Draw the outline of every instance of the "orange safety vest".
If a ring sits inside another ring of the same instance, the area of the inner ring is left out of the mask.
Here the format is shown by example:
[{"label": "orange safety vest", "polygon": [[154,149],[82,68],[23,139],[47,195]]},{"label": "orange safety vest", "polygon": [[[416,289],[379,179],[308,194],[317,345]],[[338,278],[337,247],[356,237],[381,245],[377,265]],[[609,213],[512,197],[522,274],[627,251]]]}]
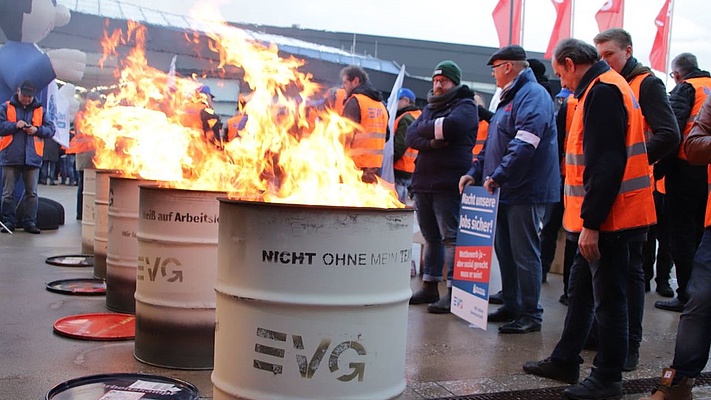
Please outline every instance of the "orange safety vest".
[{"label": "orange safety vest", "polygon": [[[415,164],[415,160],[419,151],[408,147],[402,157],[398,160],[394,162],[393,166],[394,170],[396,170],[410,173],[414,172]],[[394,126],[396,131],[399,123],[405,114],[410,114],[416,119],[423,113],[419,110],[411,110],[403,113],[395,119]]]},{"label": "orange safety vest", "polygon": [[388,118],[388,114],[385,107],[382,103],[362,94],[354,94],[353,96],[357,98],[360,109],[361,121],[360,120],[361,129],[355,132],[355,136],[351,145],[350,153],[354,161],[359,168],[381,168],[383,160],[383,149],[385,145],[385,138],[387,130]]},{"label": "orange safety vest", "polygon": [[[41,106],[33,109],[32,120],[32,126],[41,127],[43,122],[43,109]],[[15,123],[17,122],[17,111],[14,105],[9,102],[11,101],[6,101],[7,113],[6,112],[7,121]],[[44,139],[34,136],[34,149],[38,156],[43,157]],[[0,151],[1,151],[8,147],[12,142],[14,135],[8,135],[0,138]]]},{"label": "orange safety vest", "polygon": [[[649,73],[642,74],[635,77],[629,83],[632,90],[637,99],[640,99],[641,87],[642,82],[647,76],[651,76],[653,74]],[[652,129],[643,114],[643,130],[645,138],[645,143],[648,143],[651,139],[653,135]],[[649,170],[650,180],[654,182],[656,187],[659,187],[659,182],[654,180],[654,165],[649,165]],[[661,184],[662,190],[661,192],[664,193],[663,182],[662,180]]]},{"label": "orange safety vest", "polygon": [[583,175],[585,168],[583,145],[584,128],[583,119],[585,99],[591,87],[599,81],[611,85],[615,85],[622,94],[628,117],[626,136],[627,160],[621,185],[608,216],[599,229],[603,232],[615,232],[635,228],[649,226],[657,222],[649,177],[646,149],[644,142],[642,114],[636,99],[629,86],[623,78],[611,69],[595,78],[589,85],[579,100],[573,118],[566,145],[566,175],[564,188],[565,204],[563,224],[568,232],[580,232],[583,227],[581,212],[585,191],[583,184]]},{"label": "orange safety vest", "polygon": [[239,126],[242,121],[246,116],[245,114],[239,113],[232,117],[227,120],[227,140],[230,141],[237,137],[238,135]]},{"label": "orange safety vest", "polygon": [[684,149],[685,142],[690,132],[697,115],[700,110],[703,103],[711,91],[711,77],[697,77],[695,78],[690,78],[683,81],[693,86],[695,90],[695,97],[690,116],[688,117],[686,125],[682,133],[682,138],[679,150],[678,157],[683,160],[687,159]]},{"label": "orange safety vest", "polygon": [[69,154],[74,154],[86,152],[91,150],[95,148],[94,143],[94,137],[90,136],[83,133],[79,133],[70,139],[70,148],[65,151]]},{"label": "orange safety vest", "polygon": [[340,88],[335,91],[335,95],[334,95],[332,107],[334,111],[338,113],[340,115],[342,115],[343,110],[346,97],[346,90],[342,88]]},{"label": "orange safety vest", "polygon": [[486,120],[479,120],[478,123],[478,129],[475,144],[472,151],[473,159],[476,160],[478,155],[483,148],[485,143],[488,136],[488,132],[489,124]]},{"label": "orange safety vest", "polygon": [[708,184],[708,189],[709,193],[707,199],[707,203],[705,213],[705,222],[704,226],[707,228],[711,227],[711,165],[709,165],[708,168],[707,174],[708,176],[707,180]]},{"label": "orange safety vest", "polygon": [[[571,94],[565,99],[566,106],[565,132],[563,142],[563,149],[567,149],[568,134],[570,131],[574,114],[579,101]],[[561,176],[565,177],[566,174],[565,169],[565,156],[561,161]]]}]

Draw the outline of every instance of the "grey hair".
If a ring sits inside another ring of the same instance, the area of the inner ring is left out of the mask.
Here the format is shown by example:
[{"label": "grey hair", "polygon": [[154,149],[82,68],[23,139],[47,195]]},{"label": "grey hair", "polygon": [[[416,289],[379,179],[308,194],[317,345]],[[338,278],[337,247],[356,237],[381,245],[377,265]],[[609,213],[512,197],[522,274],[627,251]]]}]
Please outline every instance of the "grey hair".
[{"label": "grey hair", "polygon": [[566,58],[570,58],[575,65],[591,65],[597,62],[601,59],[600,55],[595,47],[578,39],[571,38],[560,41],[556,46],[553,57],[558,64],[564,64]]},{"label": "grey hair", "polygon": [[677,55],[672,61],[672,69],[676,70],[682,77],[695,70],[698,69],[698,62],[696,57],[694,54],[687,52]]}]

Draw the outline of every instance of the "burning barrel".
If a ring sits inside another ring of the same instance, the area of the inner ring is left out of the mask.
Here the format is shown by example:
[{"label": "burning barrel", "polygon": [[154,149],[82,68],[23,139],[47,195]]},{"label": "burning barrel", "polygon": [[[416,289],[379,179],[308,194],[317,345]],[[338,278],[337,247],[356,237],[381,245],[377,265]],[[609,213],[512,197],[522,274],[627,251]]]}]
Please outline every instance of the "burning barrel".
[{"label": "burning barrel", "polygon": [[215,348],[215,364],[212,376],[214,399],[386,399],[398,396],[406,387],[404,379],[408,302],[411,295],[409,278],[412,232],[414,214],[412,209],[384,209],[289,205],[220,199]]},{"label": "burning barrel", "polygon": [[94,244],[93,246],[94,258],[94,277],[103,279],[106,279],[106,256],[108,240],[108,223],[109,189],[109,176],[117,171],[111,170],[96,170],[95,189],[95,197],[94,201],[95,209]]},{"label": "burning barrel", "polygon": [[135,310],[135,301],[134,296],[136,285],[136,271],[138,258],[137,249],[137,241],[139,198],[139,185],[148,183],[150,181],[123,177],[114,175],[109,177],[110,197],[108,209],[108,239],[106,257],[106,307],[113,311],[133,314]]},{"label": "burning barrel", "polygon": [[82,254],[93,254],[94,250],[95,207],[96,183],[96,170],[88,168],[84,170],[82,198],[82,219],[81,223],[82,231]]},{"label": "burning barrel", "polygon": [[212,369],[213,363],[215,320],[215,295],[214,286],[217,268],[218,213],[219,205],[216,197],[225,193],[161,188],[153,185],[145,185],[140,188],[138,235],[138,264],[135,295],[136,327],[134,356],[141,362],[162,367],[182,369]]}]

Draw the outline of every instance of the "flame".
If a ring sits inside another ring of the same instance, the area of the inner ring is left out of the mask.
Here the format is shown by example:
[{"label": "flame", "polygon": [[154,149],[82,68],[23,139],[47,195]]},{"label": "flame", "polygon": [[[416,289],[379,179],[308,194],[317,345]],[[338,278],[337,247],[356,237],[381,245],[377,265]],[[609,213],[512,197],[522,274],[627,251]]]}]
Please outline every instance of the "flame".
[{"label": "flame", "polygon": [[168,187],[226,192],[233,198],[283,203],[388,208],[402,207],[391,185],[383,181],[373,184],[362,183],[362,173],[356,166],[344,145],[360,127],[330,110],[316,110],[306,106],[321,88],[312,80],[312,76],[299,71],[305,62],[294,57],[280,58],[276,45],[256,42],[244,31],[215,18],[220,13],[202,4],[200,10],[205,15],[194,29],[204,32],[209,38],[209,48],[219,56],[218,70],[230,66],[244,70],[244,81],[252,90],[243,111],[249,118],[240,138],[219,146],[204,138],[201,122],[191,112],[208,100],[196,93],[201,84],[194,78],[172,76],[149,66],[145,57],[146,28],[130,21],[125,36],[121,31],[103,35],[104,60],[117,55],[121,44],[134,44],[127,57],[121,61],[117,74],[119,83],[116,91],[108,95],[104,102],[88,102],[77,119],[77,129],[94,137],[97,150],[95,160],[96,168],[120,170],[124,175],[162,181]]}]

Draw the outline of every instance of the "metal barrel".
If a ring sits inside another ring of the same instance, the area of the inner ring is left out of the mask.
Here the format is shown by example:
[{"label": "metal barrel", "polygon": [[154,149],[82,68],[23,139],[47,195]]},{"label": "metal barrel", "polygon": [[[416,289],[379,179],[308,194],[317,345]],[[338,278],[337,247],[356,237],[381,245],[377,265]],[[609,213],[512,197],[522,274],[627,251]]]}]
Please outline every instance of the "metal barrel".
[{"label": "metal barrel", "polygon": [[212,378],[214,399],[331,399],[391,399],[405,390],[405,365],[408,301],[411,295],[409,274],[414,213],[412,209],[386,209],[308,206],[237,201],[220,198],[215,347],[215,363]]},{"label": "metal barrel", "polygon": [[117,171],[110,170],[96,170],[95,190],[96,190],[94,202],[95,206],[95,217],[93,253],[94,253],[94,277],[103,279],[106,279],[106,255],[108,239],[108,217],[109,195],[109,176]]},{"label": "metal barrel", "polygon": [[95,207],[96,183],[96,170],[87,168],[84,172],[82,198],[82,219],[81,224],[82,250],[82,254],[93,254],[94,250]]},{"label": "metal barrel", "polygon": [[149,181],[112,175],[109,180],[108,233],[108,239],[106,257],[106,307],[113,311],[133,314],[135,310],[135,303],[134,296],[136,285],[136,271],[138,259],[137,248],[137,241],[139,198],[139,184],[149,184]]},{"label": "metal barrel", "polygon": [[163,367],[181,369],[212,369],[213,365],[215,321],[215,293],[214,288],[217,266],[218,203],[217,198],[225,193],[161,188],[154,185],[140,186],[139,217],[137,238],[138,246],[138,260],[135,299],[136,309],[135,358],[144,363]]}]

